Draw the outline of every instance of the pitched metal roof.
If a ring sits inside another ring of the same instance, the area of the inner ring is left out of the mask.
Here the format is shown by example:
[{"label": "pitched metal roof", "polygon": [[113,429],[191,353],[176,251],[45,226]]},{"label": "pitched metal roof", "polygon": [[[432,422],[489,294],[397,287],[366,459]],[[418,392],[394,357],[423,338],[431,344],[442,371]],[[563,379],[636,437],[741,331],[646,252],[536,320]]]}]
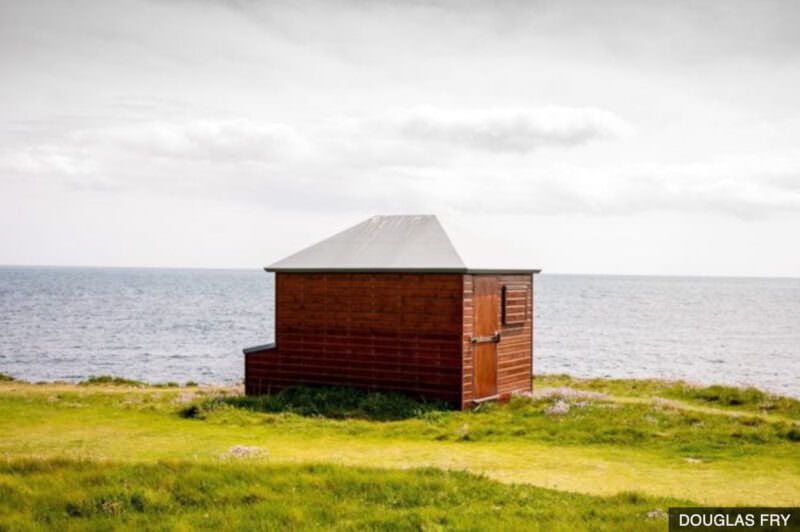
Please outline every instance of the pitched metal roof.
[{"label": "pitched metal roof", "polygon": [[266,267],[267,272],[320,272],[325,271],[358,272],[378,271],[397,272],[447,272],[472,273],[510,272],[538,273],[538,270],[524,269],[475,270],[469,268],[457,251],[435,215],[398,215],[394,216],[374,216],[354,226]]}]

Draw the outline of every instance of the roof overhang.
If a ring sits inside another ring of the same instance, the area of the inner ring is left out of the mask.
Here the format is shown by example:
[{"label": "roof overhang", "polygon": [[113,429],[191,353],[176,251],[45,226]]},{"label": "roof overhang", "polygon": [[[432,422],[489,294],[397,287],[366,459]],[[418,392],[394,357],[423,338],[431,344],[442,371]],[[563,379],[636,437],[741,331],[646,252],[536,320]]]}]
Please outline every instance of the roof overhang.
[{"label": "roof overhang", "polygon": [[277,268],[266,266],[264,270],[271,273],[426,273],[433,274],[440,273],[477,274],[537,274],[541,273],[541,269],[470,269],[466,268],[462,269],[442,268],[362,268]]}]

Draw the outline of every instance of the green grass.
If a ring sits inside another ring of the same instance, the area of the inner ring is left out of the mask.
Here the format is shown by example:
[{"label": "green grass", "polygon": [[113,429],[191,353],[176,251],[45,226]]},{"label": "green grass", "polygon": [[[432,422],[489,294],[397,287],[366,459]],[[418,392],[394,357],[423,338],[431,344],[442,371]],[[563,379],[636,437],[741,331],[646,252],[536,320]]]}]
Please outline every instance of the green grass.
[{"label": "green grass", "polygon": [[270,466],[250,463],[203,464],[184,462],[161,462],[153,464],[122,464],[56,460],[34,461],[17,460],[0,463],[0,513],[4,530],[71,530],[121,528],[135,529],[344,530],[563,530],[664,530],[666,508],[685,502],[626,493],[611,497],[595,497],[526,486],[510,486],[463,472],[445,472],[431,468],[400,471],[321,465]]},{"label": "green grass", "polygon": [[[790,456],[800,451],[797,442],[798,425],[790,420],[770,421],[759,415],[730,416],[714,412],[685,410],[670,402],[620,403],[609,397],[581,397],[566,399],[558,395],[540,398],[514,398],[506,405],[487,404],[472,412],[447,411],[442,404],[417,402],[405,397],[328,388],[298,388],[275,396],[253,397],[240,396],[203,398],[180,409],[181,416],[219,425],[265,423],[294,432],[306,432],[318,436],[334,434],[390,439],[473,442],[533,442],[564,446],[609,446],[651,450],[665,456],[708,460],[763,455]],[[553,406],[559,403],[569,409],[563,414],[553,414]],[[395,423],[370,423],[365,421],[390,421]]]},{"label": "green grass", "polygon": [[[685,504],[790,506],[800,504],[800,422],[793,399],[766,396],[776,407],[760,408],[762,398],[748,392],[736,403],[707,397],[722,397],[714,387],[700,388],[657,381],[585,380],[556,376],[537,378],[534,398],[517,398],[504,405],[485,404],[475,411],[458,412],[399,396],[334,389],[296,389],[271,398],[245,398],[238,387],[139,387],[114,381],[89,385],[0,382],[0,531],[32,520],[43,528],[193,528],[223,524],[228,528],[342,528],[407,529],[466,528],[489,523],[494,528],[552,529],[559,515],[566,529],[638,529],[660,520],[642,516],[680,498]],[[364,485],[383,493],[384,500],[363,499]],[[285,485],[294,474],[305,480]],[[488,504],[506,498],[509,504]],[[140,492],[150,498],[130,498]]]}]

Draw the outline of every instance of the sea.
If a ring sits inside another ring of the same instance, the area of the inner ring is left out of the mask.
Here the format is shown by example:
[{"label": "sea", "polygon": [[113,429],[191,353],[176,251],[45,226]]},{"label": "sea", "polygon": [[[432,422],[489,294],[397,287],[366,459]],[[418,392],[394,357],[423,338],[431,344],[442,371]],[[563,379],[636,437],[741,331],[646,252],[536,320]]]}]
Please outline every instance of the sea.
[{"label": "sea", "polygon": [[[235,383],[243,380],[243,347],[272,342],[274,331],[274,276],[259,270],[230,270],[0,266],[0,372],[28,381],[79,381],[94,375],[113,375],[155,383],[192,381],[211,384]],[[596,377],[681,379],[700,384],[756,386],[767,391],[800,398],[800,279],[583,275],[543,274],[535,276],[535,373]]]}]

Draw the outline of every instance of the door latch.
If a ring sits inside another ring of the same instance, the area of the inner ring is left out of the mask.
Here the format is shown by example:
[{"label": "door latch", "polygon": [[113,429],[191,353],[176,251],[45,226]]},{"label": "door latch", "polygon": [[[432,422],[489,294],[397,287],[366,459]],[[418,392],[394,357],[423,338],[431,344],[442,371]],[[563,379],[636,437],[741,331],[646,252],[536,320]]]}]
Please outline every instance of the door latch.
[{"label": "door latch", "polygon": [[490,336],[474,336],[469,339],[472,344],[487,343],[499,343],[501,335],[499,331]]}]

